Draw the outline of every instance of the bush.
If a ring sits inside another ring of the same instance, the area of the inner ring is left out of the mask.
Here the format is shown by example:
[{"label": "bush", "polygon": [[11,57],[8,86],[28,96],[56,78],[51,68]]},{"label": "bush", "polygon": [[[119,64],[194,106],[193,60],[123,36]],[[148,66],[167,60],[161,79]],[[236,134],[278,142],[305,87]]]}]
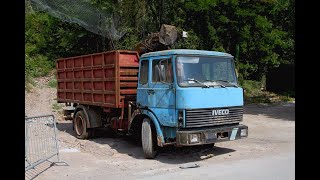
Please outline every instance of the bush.
[{"label": "bush", "polygon": [[262,84],[261,82],[250,80],[243,80],[242,84],[241,85],[245,91],[246,96],[254,96],[258,95],[261,90]]},{"label": "bush", "polygon": [[295,91],[288,91],[280,93],[284,96],[291,97],[293,97],[294,99],[295,95]]},{"label": "bush", "polygon": [[288,92],[284,95],[282,94],[278,94],[270,92],[264,90],[264,82],[266,82],[262,79],[259,83],[259,81],[247,80],[243,80],[243,81],[241,85],[245,91],[244,96],[244,100],[246,104],[255,103],[274,103],[285,102],[294,101],[294,98],[292,98],[292,95],[294,95],[294,92]]},{"label": "bush", "polygon": [[37,55],[33,57],[26,56],[25,63],[25,74],[26,78],[28,78],[39,77],[48,75],[51,70],[52,70],[53,66],[52,62],[48,61],[47,57],[46,57],[42,55]]}]

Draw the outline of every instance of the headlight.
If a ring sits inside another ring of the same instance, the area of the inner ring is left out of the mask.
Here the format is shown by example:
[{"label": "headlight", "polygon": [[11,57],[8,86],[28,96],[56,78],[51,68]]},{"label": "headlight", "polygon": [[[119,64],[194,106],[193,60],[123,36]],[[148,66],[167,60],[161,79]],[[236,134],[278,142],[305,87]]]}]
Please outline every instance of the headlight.
[{"label": "headlight", "polygon": [[189,140],[190,144],[197,143],[199,143],[200,138],[200,134],[189,134]]},{"label": "headlight", "polygon": [[241,129],[240,137],[241,136],[247,136],[247,129]]}]

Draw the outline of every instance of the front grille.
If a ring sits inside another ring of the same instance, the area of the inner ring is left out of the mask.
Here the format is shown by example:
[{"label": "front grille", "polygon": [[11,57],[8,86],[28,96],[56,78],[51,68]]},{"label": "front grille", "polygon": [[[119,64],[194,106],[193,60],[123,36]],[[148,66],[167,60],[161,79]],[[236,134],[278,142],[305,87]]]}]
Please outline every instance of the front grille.
[{"label": "front grille", "polygon": [[[243,120],[243,106],[238,106],[236,107],[215,108],[205,109],[187,109],[186,112],[186,128],[195,127],[202,127],[219,125],[230,124],[238,123]],[[212,113],[213,110],[218,110],[220,109],[227,109],[229,110],[229,114],[225,115],[219,115],[213,116]]]}]

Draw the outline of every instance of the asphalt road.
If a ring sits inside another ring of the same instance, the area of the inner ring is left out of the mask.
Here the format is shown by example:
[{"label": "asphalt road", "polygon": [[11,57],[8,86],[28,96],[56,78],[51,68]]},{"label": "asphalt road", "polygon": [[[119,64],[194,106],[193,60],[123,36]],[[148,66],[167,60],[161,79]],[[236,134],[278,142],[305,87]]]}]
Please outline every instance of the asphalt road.
[{"label": "asphalt road", "polygon": [[293,152],[290,152],[277,155],[258,158],[246,160],[242,160],[233,162],[221,162],[218,164],[209,164],[203,167],[185,169],[181,171],[146,177],[142,179],[160,180],[167,179],[174,179],[172,180],[181,179],[201,179],[234,180],[291,180],[295,179],[295,158]]}]

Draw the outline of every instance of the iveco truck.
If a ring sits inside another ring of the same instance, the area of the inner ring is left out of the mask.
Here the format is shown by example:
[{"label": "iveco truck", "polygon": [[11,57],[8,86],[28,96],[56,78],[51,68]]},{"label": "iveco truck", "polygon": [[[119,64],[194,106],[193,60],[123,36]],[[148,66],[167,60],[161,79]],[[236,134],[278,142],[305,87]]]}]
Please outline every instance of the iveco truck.
[{"label": "iveco truck", "polygon": [[58,83],[57,94],[58,103],[66,103],[65,118],[72,120],[76,137],[82,139],[90,138],[97,128],[111,128],[115,132],[130,136],[141,142],[143,151],[146,158],[154,158],[161,147],[169,145],[180,146],[193,146],[207,144],[214,144],[219,142],[236,140],[248,137],[248,127],[242,124],[244,99],[243,94],[243,89],[239,86],[233,56],[227,53],[213,51],[182,49],[175,49],[146,53],[139,57],[138,53],[134,51],[118,50],[65,58],[57,60],[57,79]]}]

